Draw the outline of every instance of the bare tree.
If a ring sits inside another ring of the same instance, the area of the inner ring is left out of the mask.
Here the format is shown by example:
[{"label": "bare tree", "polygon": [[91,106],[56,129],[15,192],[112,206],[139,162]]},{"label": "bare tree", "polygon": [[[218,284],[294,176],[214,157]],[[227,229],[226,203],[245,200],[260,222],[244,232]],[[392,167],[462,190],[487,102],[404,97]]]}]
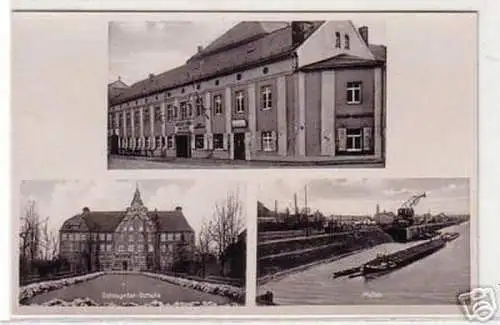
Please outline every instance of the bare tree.
[{"label": "bare tree", "polygon": [[204,278],[206,275],[207,257],[211,251],[210,247],[212,242],[211,234],[210,233],[209,224],[205,221],[203,221],[201,228],[198,234],[196,250],[198,255],[200,259],[202,276]]},{"label": "bare tree", "polygon": [[35,201],[29,201],[25,209],[24,214],[21,218],[21,224],[19,236],[20,236],[20,261],[22,270],[30,272],[34,261],[39,257],[40,249],[40,219],[36,209],[36,205]]},{"label": "bare tree", "polygon": [[242,205],[240,200],[238,191],[233,192],[229,192],[226,198],[215,205],[215,209],[213,217],[209,224],[208,229],[210,237],[214,244],[220,264],[223,267],[225,263],[225,250],[232,244],[237,242],[239,235],[243,228],[244,223],[242,216]]}]

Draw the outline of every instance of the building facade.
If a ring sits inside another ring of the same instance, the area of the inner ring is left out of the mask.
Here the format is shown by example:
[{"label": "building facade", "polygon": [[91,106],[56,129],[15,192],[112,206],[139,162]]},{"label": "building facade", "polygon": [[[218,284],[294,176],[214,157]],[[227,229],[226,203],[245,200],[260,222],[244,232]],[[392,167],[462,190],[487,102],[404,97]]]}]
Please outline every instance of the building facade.
[{"label": "building facade", "polygon": [[177,207],[175,211],[150,211],[144,206],[139,189],[137,188],[130,206],[124,211],[92,211],[85,207],[82,212],[65,221],[60,230],[60,254],[69,261],[72,267],[89,271],[108,270],[117,270],[154,271],[159,270],[168,271],[178,261],[191,259],[195,242],[194,232],[182,212],[182,207]]},{"label": "building facade", "polygon": [[314,21],[309,22],[241,22],[187,60],[184,65],[125,87],[121,84],[109,92],[108,127],[110,142],[116,145],[108,147],[111,154],[150,156],[286,161],[385,162],[385,118],[386,46],[369,44],[367,27],[356,28],[350,21]]}]

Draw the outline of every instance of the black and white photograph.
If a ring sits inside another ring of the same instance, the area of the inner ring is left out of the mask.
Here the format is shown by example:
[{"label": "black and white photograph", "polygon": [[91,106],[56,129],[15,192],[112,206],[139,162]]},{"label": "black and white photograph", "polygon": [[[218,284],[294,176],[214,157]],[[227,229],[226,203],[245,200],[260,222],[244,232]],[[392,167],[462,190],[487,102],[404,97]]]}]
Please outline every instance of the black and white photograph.
[{"label": "black and white photograph", "polygon": [[458,295],[471,289],[470,223],[474,222],[470,210],[470,186],[468,178],[417,178],[413,179],[343,179],[281,180],[262,184],[259,190],[259,199],[257,207],[258,225],[257,260],[257,304],[262,305],[456,305]]},{"label": "black and white photograph", "polygon": [[21,190],[22,208],[19,220],[19,304],[51,307],[100,306],[200,306],[243,305],[245,301],[246,257],[246,187],[236,182],[220,182],[217,188],[190,180],[175,180],[60,181],[24,181]]},{"label": "black and white photograph", "polygon": [[361,167],[385,167],[386,42],[384,21],[370,20],[370,26],[361,20],[273,21],[235,21],[223,19],[215,21],[157,21],[109,22],[108,140],[108,169],[217,168],[246,168],[328,166]]}]

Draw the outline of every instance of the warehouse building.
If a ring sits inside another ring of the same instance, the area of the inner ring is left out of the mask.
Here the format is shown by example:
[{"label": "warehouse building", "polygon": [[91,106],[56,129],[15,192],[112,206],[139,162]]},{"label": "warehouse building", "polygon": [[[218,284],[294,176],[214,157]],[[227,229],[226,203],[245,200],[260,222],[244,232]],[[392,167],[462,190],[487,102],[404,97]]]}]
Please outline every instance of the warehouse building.
[{"label": "warehouse building", "polygon": [[107,270],[129,270],[142,271],[169,270],[176,261],[191,259],[195,242],[194,232],[184,216],[181,207],[176,208],[175,211],[150,211],[144,206],[139,189],[137,188],[130,206],[125,211],[93,211],[84,207],[82,212],[65,221],[60,230],[60,254],[70,262],[72,268],[88,271]]},{"label": "warehouse building", "polygon": [[385,116],[386,46],[369,44],[368,27],[356,28],[351,21],[313,21],[309,22],[240,22],[206,47],[201,48],[183,65],[128,86],[117,80],[109,88],[109,153],[122,155],[281,161],[324,161],[381,163],[385,162]]}]

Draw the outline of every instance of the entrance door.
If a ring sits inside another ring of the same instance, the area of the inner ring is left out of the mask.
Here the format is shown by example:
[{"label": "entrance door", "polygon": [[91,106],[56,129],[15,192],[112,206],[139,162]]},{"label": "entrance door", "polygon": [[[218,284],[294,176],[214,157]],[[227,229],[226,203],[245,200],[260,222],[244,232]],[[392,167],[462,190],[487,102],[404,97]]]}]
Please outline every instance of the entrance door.
[{"label": "entrance door", "polygon": [[128,262],[127,261],[123,261],[122,264],[122,268],[123,270],[127,270],[128,268]]},{"label": "entrance door", "polygon": [[237,160],[245,160],[245,133],[235,133],[234,136],[234,159]]},{"label": "entrance door", "polygon": [[176,135],[175,140],[176,138],[176,157],[189,158],[191,155],[190,135]]}]

